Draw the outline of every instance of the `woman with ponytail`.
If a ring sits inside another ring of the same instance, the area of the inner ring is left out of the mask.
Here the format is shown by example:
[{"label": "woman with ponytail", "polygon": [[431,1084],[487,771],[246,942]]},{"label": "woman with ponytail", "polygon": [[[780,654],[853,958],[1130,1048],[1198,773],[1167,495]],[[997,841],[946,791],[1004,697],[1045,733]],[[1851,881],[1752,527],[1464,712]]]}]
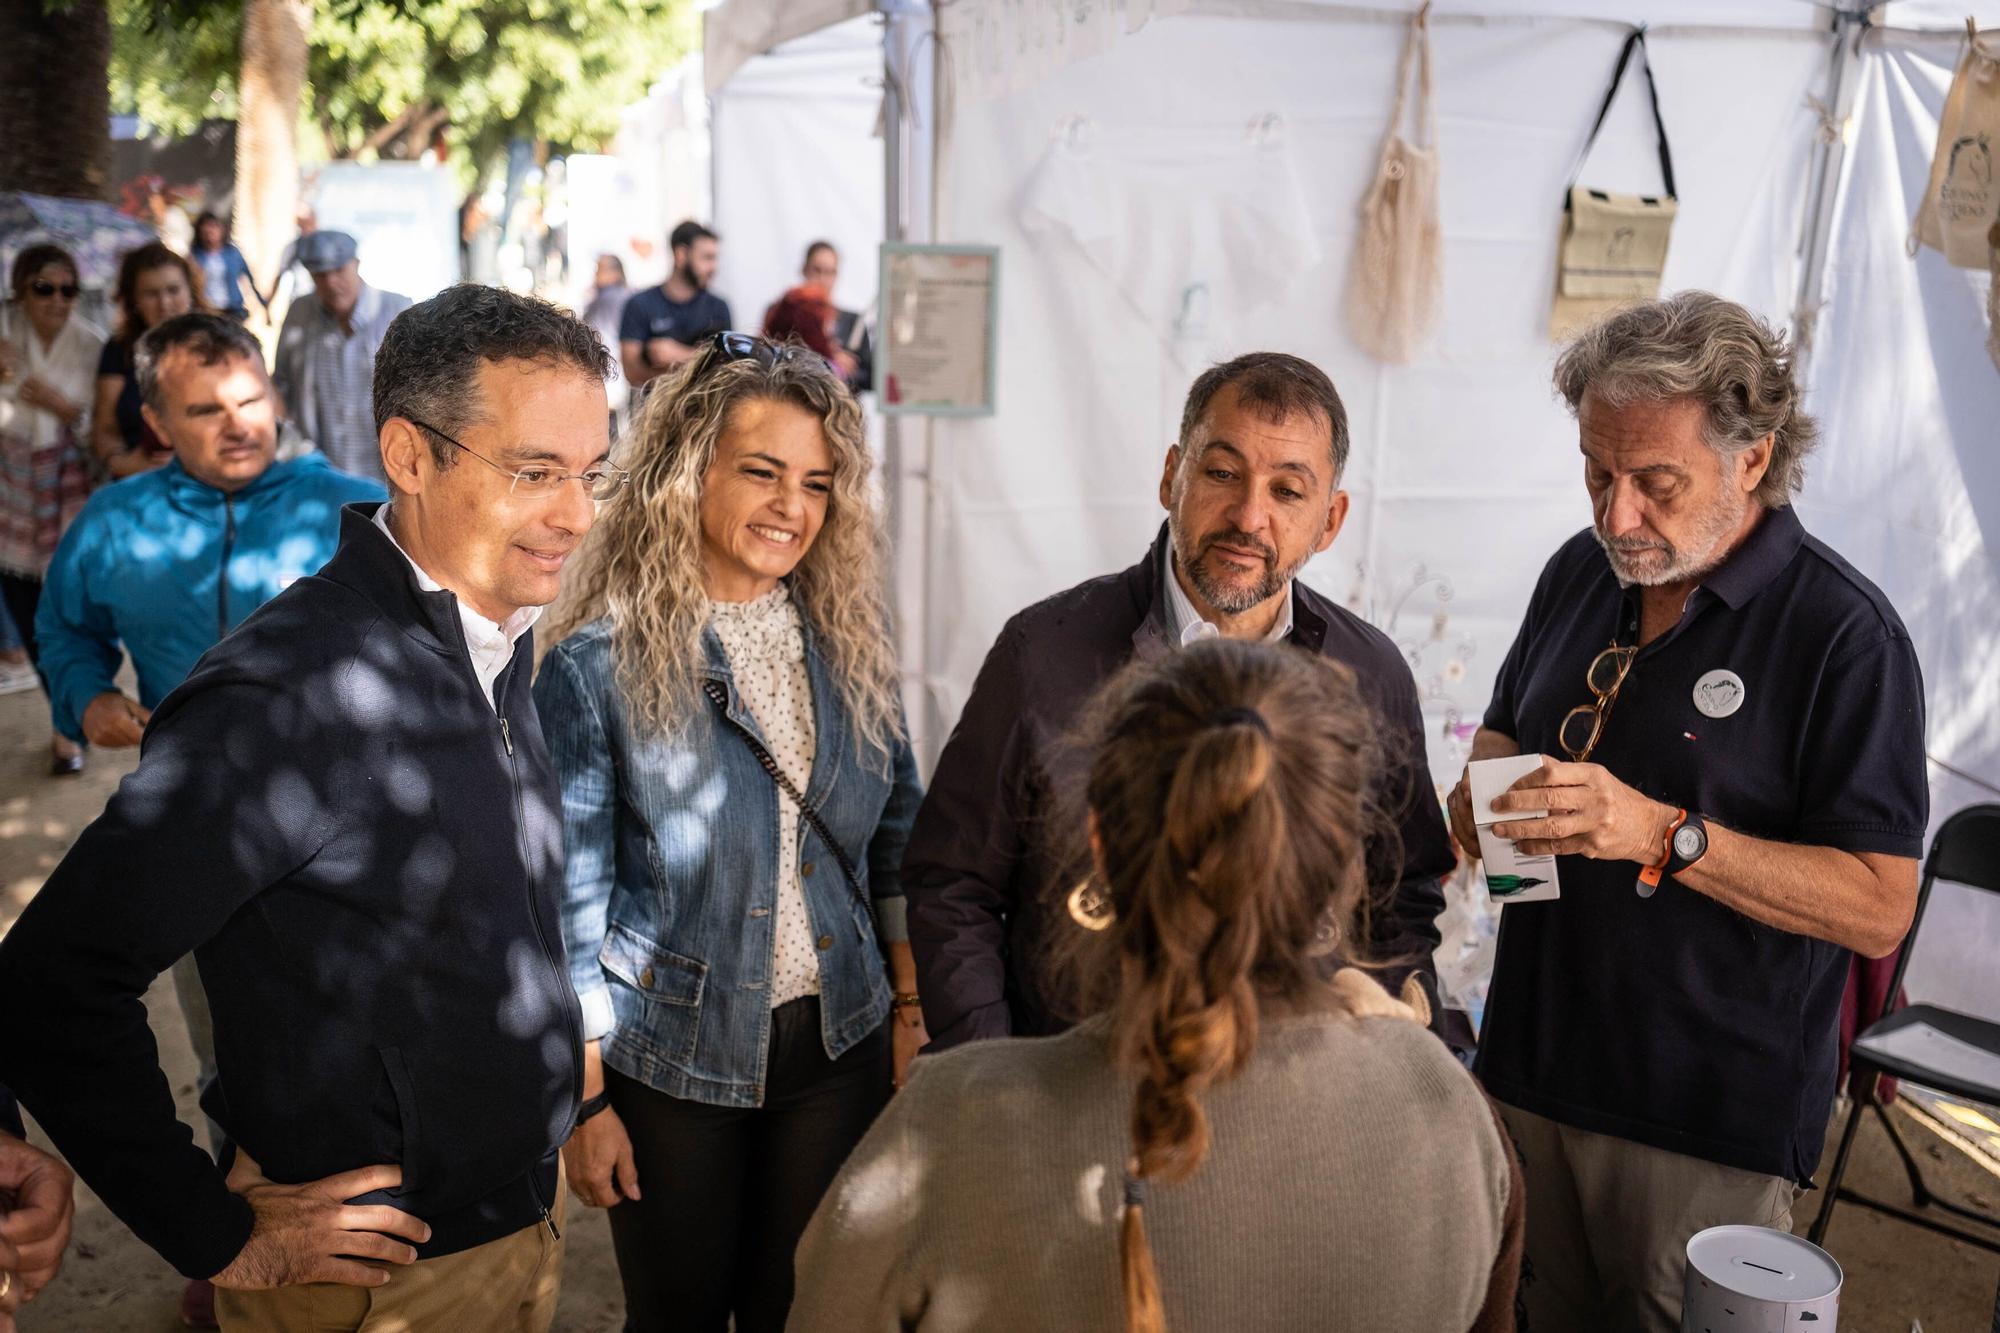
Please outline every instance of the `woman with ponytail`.
[{"label": "woman with ponytail", "polygon": [[1351,958],[1364,885],[1374,740],[1349,671],[1281,647],[1218,639],[1134,665],[1104,688],[1084,735],[1091,876],[1073,895],[1079,974],[1095,983],[1098,1013],[1063,1036],[974,1044],[928,1058],[848,1160],[799,1246],[794,1330],[1355,1330],[1512,1330],[1523,1212],[1516,1161],[1477,1085],[1424,1026],[1420,990],[1394,999],[1360,969],[1328,970],[1335,951]]}]

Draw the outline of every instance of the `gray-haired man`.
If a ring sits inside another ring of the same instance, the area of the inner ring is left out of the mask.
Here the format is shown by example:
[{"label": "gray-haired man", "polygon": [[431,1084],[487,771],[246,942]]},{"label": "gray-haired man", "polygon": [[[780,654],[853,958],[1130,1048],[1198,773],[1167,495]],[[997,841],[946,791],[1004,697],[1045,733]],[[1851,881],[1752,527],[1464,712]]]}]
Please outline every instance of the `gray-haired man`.
[{"label": "gray-haired man", "polygon": [[313,293],[296,298],[286,315],[276,349],[272,379],[294,421],[340,471],[380,481],[385,480],[372,412],[373,361],[393,319],[412,304],[408,296],[371,287],[359,276],[357,244],[352,236],[340,231],[314,231],[297,242],[296,259],[312,277]]},{"label": "gray-haired man", "polygon": [[[1531,1201],[1523,1295],[1538,1330],[1679,1329],[1685,1241],[1696,1231],[1729,1222],[1789,1228],[1791,1203],[1816,1166],[1835,1088],[1837,1014],[1852,952],[1879,957],[1895,949],[1911,917],[1927,811],[1921,678],[1912,646],[1893,608],[1871,583],[1804,529],[1789,505],[1814,439],[1784,339],[1738,305],[1693,291],[1617,314],[1584,334],[1559,359],[1556,384],[1576,415],[1595,522],[1550,559],[1500,673],[1472,759],[1537,752],[1550,757],[1493,805],[1521,816],[1496,827],[1527,853],[1558,855],[1561,899],[1507,908],[1477,1069],[1518,1141]],[[1449,804],[1460,845],[1477,855],[1468,787],[1461,781]]]}]

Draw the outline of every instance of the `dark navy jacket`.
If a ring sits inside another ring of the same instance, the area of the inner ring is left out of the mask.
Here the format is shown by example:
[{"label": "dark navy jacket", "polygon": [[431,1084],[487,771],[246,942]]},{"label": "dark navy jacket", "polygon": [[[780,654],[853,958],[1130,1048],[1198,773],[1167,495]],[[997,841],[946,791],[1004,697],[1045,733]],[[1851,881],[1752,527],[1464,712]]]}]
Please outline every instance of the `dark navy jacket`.
[{"label": "dark navy jacket", "polygon": [[159,973],[192,949],[212,1006],[219,1073],[202,1105],[271,1179],[293,1184],[376,1163],[401,1163],[403,1186],[376,1196],[433,1226],[420,1258],[460,1251],[537,1222],[555,1197],[555,1153],[573,1127],[580,1084],[580,1025],[560,946],[562,835],[558,792],[530,695],[531,636],[522,637],[488,707],[472,668],[453,595],[418,591],[410,565],[360,505],[343,511],[340,550],[318,575],[297,581],[213,649],[153,715],[139,767],[78,841],[0,947],[0,1074],[87,1182],[134,1231],[186,1275],[207,1277],[228,1266],[250,1233],[251,1212],[177,1118],[140,997]]}]

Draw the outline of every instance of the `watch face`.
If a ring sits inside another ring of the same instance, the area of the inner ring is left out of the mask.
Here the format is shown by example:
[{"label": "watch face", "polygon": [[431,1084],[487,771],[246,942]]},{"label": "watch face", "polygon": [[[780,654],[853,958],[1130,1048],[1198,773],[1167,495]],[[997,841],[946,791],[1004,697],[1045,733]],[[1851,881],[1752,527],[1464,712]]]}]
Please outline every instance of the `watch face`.
[{"label": "watch face", "polygon": [[1684,827],[1676,832],[1673,842],[1675,853],[1683,859],[1697,857],[1705,848],[1706,838],[1700,830],[1690,827]]}]

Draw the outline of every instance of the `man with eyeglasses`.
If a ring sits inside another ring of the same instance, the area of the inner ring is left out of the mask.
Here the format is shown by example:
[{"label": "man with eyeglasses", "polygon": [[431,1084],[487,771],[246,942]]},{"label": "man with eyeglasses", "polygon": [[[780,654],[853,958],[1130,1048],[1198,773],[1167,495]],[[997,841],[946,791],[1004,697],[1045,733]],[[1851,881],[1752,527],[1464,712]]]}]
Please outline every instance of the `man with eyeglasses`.
[{"label": "man with eyeglasses", "polygon": [[[563,960],[557,906],[563,860],[560,799],[529,691],[534,619],[559,591],[562,567],[621,478],[607,463],[606,351],[589,328],[543,301],[467,284],[410,308],[389,329],[375,368],[374,412],[392,503],[344,510],[339,551],[318,575],[295,582],[226,637],[152,715],[141,763],[0,944],[0,1011],[10,1016],[0,1073],[82,1177],[137,1234],[189,1277],[213,1278],[223,1327],[249,1330],[419,1328],[546,1329],[553,1318],[562,1250],[559,1151],[576,1118],[581,1073],[579,1013]],[[192,949],[209,995],[219,1071],[202,1100],[237,1148],[220,1167],[190,1141],[159,1067],[140,998],[157,972]]]},{"label": "man with eyeglasses", "polygon": [[[1678,1330],[1687,1238],[1715,1224],[1790,1226],[1791,1206],[1819,1160],[1836,1084],[1838,1012],[1852,957],[1892,953],[1911,921],[1927,813],[1922,678],[1907,632],[1881,591],[1803,528],[1790,505],[1818,430],[1803,410],[1789,345],[1747,310],[1703,292],[1627,309],[1585,332],[1558,360],[1555,383],[1576,416],[1594,521],[1549,560],[1497,680],[1472,759],[1541,752],[1544,764],[1492,803],[1507,818],[1494,828],[1526,854],[1557,856],[1561,898],[1506,907],[1476,1068],[1521,1148],[1530,1202],[1523,1296],[1538,1330]],[[1478,855],[1468,783],[1460,782],[1448,804],[1460,847]]]},{"label": "man with eyeglasses", "polygon": [[[107,749],[139,745],[150,714],[217,641],[285,587],[317,571],[336,551],[341,506],[384,497],[381,484],[337,472],[321,454],[277,462],[277,412],[260,345],[241,325],[220,315],[193,312],[163,321],[138,341],[134,367],[148,425],[175,453],[169,465],[96,492],[63,537],[48,570],[34,625],[57,732]],[[192,956],[174,962],[173,979],[204,1084],[215,1073],[209,1014]],[[197,1280],[184,1293],[182,1313],[192,1327],[213,1327],[213,1292]],[[137,676],[136,699],[118,688],[116,678],[128,653]]]}]

